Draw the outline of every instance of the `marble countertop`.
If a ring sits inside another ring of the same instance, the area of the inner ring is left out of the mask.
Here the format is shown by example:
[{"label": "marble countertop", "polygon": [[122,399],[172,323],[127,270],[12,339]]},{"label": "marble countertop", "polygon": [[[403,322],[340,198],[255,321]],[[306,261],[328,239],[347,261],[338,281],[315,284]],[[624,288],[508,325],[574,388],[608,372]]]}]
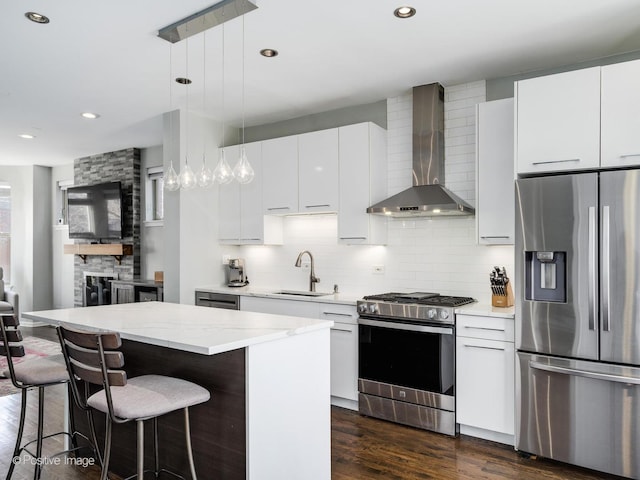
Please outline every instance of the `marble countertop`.
[{"label": "marble countertop", "polygon": [[231,287],[216,285],[207,285],[195,287],[195,291],[214,293],[218,293],[231,294],[243,296],[252,296],[274,298],[279,298],[289,300],[303,301],[321,303],[332,303],[350,305],[355,306],[357,301],[362,299],[362,295],[348,294],[337,293],[337,294],[330,293],[320,296],[289,295],[274,293],[285,289],[270,289],[255,287],[250,285],[243,287]]},{"label": "marble countertop", "polygon": [[62,324],[99,331],[114,331],[120,333],[122,338],[139,342],[207,355],[211,355],[266,342],[284,339],[288,337],[331,327],[334,322],[323,320],[203,307],[162,302],[141,302],[21,313],[26,318],[54,325]]},{"label": "marble countertop", "polygon": [[494,307],[487,303],[474,303],[455,308],[455,314],[460,314],[484,316],[495,317],[508,318],[515,319],[515,307],[508,307],[504,308],[498,307]]}]

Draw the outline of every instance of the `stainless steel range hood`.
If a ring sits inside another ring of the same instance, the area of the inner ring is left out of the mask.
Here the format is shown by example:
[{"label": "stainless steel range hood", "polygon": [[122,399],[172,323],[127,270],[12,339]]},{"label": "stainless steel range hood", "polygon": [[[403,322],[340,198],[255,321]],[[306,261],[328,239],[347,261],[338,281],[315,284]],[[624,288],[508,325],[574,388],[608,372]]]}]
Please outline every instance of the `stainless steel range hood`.
[{"label": "stainless steel range hood", "polygon": [[437,83],[413,88],[413,187],[403,191],[368,208],[367,213],[398,217],[423,216],[473,215],[475,211],[472,206],[444,187],[444,88]]}]

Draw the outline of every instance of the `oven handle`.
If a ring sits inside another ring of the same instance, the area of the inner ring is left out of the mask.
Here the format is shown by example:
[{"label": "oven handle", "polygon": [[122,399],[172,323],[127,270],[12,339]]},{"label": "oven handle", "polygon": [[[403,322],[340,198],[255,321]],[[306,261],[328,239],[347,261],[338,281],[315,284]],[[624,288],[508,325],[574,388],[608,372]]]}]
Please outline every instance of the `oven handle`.
[{"label": "oven handle", "polygon": [[453,335],[453,327],[435,327],[422,325],[404,324],[406,323],[386,322],[360,318],[358,321],[359,324],[364,325],[385,328],[418,332],[442,334],[447,335]]}]

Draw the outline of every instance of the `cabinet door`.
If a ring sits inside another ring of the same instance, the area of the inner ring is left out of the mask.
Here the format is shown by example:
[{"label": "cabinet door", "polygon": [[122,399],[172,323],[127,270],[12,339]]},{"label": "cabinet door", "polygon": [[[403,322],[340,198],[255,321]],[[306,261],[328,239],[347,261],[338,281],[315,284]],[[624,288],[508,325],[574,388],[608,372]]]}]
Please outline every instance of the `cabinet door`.
[{"label": "cabinet door", "polygon": [[333,327],[331,327],[331,395],[355,401],[358,399],[357,383],[358,367],[358,326],[354,324],[335,322]]},{"label": "cabinet door", "polygon": [[477,183],[476,221],[479,244],[513,244],[515,215],[513,142],[514,138],[514,115],[513,98],[478,104],[477,110],[476,161]]},{"label": "cabinet door", "polygon": [[640,165],[640,113],[640,90],[638,86],[640,82],[640,60],[636,60],[602,67],[601,128],[601,166],[606,167],[633,166]]},{"label": "cabinet door", "polygon": [[[229,183],[224,185],[219,185],[218,226],[218,237],[221,243],[234,244],[238,244],[241,236],[241,214],[240,191],[240,186],[237,181],[233,180]],[[225,157],[232,169],[239,156],[239,146],[224,147]]]},{"label": "cabinet door", "polygon": [[112,304],[117,304],[132,303],[135,301],[134,294],[134,286],[132,285],[118,284],[112,283]]},{"label": "cabinet door", "polygon": [[262,146],[261,141],[244,145],[247,158],[253,169],[255,174],[253,181],[247,184],[240,185],[240,244],[256,244],[263,243],[264,237],[264,216],[262,206]]},{"label": "cabinet door", "polygon": [[584,69],[515,82],[516,114],[517,118],[516,149],[518,173],[528,173],[573,170],[595,168],[599,166],[600,140],[600,67]]},{"label": "cabinet door", "polygon": [[387,196],[386,135],[383,129],[372,123],[360,123],[339,128],[339,198],[338,221],[338,238],[340,243],[353,244],[385,244],[387,240],[387,219],[382,216],[366,214],[366,208],[381,200]]},{"label": "cabinet door", "polygon": [[298,159],[299,173],[299,212],[304,213],[327,212],[338,211],[338,129],[329,129],[302,134],[298,136],[298,143],[299,155]]},{"label": "cabinet door", "polygon": [[262,141],[263,193],[263,210],[265,214],[271,215],[297,213],[298,209],[298,140],[297,135]]},{"label": "cabinet door", "polygon": [[458,337],[456,343],[457,362],[456,367],[456,384],[457,422],[461,424],[510,435],[514,435],[514,426],[515,422],[514,411],[515,400],[514,391],[515,385],[514,372],[515,356],[513,343],[463,337]]}]

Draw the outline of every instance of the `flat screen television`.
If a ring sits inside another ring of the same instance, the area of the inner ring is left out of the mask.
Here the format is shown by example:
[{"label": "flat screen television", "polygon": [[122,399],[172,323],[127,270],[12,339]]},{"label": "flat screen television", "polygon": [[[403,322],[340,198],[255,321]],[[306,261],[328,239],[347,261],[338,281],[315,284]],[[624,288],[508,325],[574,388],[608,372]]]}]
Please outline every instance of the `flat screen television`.
[{"label": "flat screen television", "polygon": [[122,190],[120,181],[93,185],[72,187],[67,189],[67,199],[69,234],[70,238],[99,240],[106,239],[121,239],[123,227],[123,213]]}]

